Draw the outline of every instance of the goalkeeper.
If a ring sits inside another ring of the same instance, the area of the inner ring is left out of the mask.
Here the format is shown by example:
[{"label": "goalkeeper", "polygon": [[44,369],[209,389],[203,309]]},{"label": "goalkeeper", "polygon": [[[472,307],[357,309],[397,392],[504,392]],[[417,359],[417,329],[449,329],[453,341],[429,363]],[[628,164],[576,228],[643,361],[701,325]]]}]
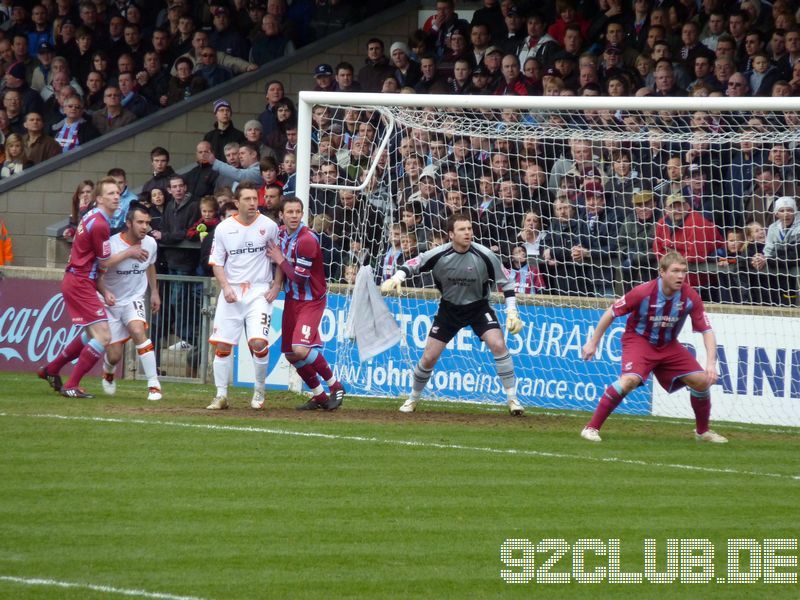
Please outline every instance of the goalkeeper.
[{"label": "goalkeeper", "polygon": [[427,339],[423,354],[414,369],[411,395],[399,409],[403,413],[414,412],[424,389],[442,352],[450,340],[468,324],[489,348],[494,356],[497,373],[505,389],[509,411],[513,415],[522,415],[524,410],[517,397],[513,362],[496,315],[488,301],[491,281],[503,290],[506,306],[506,329],[513,334],[520,332],[524,325],[518,315],[513,282],[508,279],[499,259],[492,251],[473,241],[472,221],[468,215],[456,213],[448,218],[447,225],[450,242],[428,251],[404,263],[391,278],[382,283],[381,292],[399,292],[405,279],[426,272],[431,272],[436,285],[442,296],[439,307]]}]

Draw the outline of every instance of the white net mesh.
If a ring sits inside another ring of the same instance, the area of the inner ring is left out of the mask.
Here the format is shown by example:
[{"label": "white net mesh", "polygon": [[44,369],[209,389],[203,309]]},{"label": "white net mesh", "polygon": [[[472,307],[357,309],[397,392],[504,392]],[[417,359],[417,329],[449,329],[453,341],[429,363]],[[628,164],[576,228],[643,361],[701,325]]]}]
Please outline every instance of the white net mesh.
[{"label": "white net mesh", "polygon": [[[322,235],[332,282],[353,283],[359,265],[371,264],[379,284],[404,261],[447,240],[445,221],[451,213],[466,212],[472,216],[477,241],[495,250],[517,284],[527,328],[509,340],[520,382],[519,395],[524,405],[591,410],[607,384],[619,376],[619,339],[625,320],[614,322],[595,361],[583,363],[579,352],[610,299],[657,275],[657,259],[669,250],[679,250],[690,261],[690,280],[706,302],[719,339],[721,380],[714,389],[716,418],[800,425],[800,350],[796,350],[797,252],[800,233],[793,220],[800,117],[794,112],[515,109],[402,107],[317,104],[313,110],[311,157],[310,222]],[[336,366],[356,392],[403,397],[409,392],[410,372],[420,354],[437,304],[434,282],[424,275],[407,282],[405,296],[388,300],[405,334],[404,347],[360,364],[354,346],[339,336]],[[499,402],[503,397],[490,354],[470,330],[458,335],[436,368],[429,394],[448,399]],[[649,385],[627,398],[621,410],[645,414],[689,415],[685,394],[670,397]],[[685,330],[683,338],[703,353],[700,338]],[[345,286],[335,303],[346,311],[350,294]]]}]

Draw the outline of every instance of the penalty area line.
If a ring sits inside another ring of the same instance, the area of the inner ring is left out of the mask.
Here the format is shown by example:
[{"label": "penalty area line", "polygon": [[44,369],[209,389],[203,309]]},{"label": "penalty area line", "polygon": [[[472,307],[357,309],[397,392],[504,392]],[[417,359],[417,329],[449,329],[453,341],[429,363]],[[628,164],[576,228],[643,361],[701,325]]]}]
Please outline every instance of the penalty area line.
[{"label": "penalty area line", "polygon": [[109,594],[164,600],[204,600],[195,596],[188,596],[157,592],[152,592],[136,589],[119,588],[111,586],[74,582],[64,581],[42,578],[32,578],[0,575],[0,581],[3,581],[22,585],[80,589],[89,590]]},{"label": "penalty area line", "polygon": [[96,417],[72,415],[46,414],[25,414],[0,412],[0,417],[50,419],[55,420],[100,423],[156,426],[209,431],[225,431],[245,433],[251,433],[341,441],[364,442],[415,448],[426,448],[475,452],[491,454],[574,460],[596,463],[620,464],[653,468],[663,468],[707,473],[755,476],[800,481],[800,475],[793,475],[728,468],[708,467],[678,463],[670,463],[618,457],[603,457],[557,452],[508,448],[501,448],[409,440],[348,435],[263,427],[194,423],[173,421],[111,417]]}]

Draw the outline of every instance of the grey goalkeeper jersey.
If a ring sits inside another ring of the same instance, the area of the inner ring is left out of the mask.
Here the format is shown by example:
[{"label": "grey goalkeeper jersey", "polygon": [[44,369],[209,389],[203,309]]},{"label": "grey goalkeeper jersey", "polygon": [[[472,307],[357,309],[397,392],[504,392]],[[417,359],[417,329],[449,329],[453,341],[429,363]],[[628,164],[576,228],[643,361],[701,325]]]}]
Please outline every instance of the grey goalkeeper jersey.
[{"label": "grey goalkeeper jersey", "polygon": [[509,280],[500,261],[494,252],[483,246],[473,242],[466,252],[459,253],[453,247],[451,242],[425,252],[418,256],[405,262],[400,268],[408,277],[430,271],[433,276],[435,284],[441,293],[443,300],[455,305],[467,305],[488,298],[491,291],[490,281],[501,288],[506,297],[514,295],[515,283]]}]

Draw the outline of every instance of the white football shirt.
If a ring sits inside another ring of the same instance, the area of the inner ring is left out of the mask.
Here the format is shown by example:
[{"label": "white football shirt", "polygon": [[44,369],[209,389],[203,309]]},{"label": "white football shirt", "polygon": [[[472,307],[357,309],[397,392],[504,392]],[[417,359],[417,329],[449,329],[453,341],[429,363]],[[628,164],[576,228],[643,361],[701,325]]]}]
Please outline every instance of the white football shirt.
[{"label": "white football shirt", "polygon": [[[157,261],[157,243],[151,236],[145,236],[141,243],[143,249],[148,252],[148,257],[144,262],[133,258],[127,258],[107,271],[104,278],[106,287],[114,294],[117,305],[123,305],[142,298],[147,289],[147,269]],[[110,238],[111,255],[117,254],[128,249],[131,245],[122,238],[122,233],[117,233]]]},{"label": "white football shirt", "polygon": [[273,265],[266,253],[267,242],[278,244],[278,227],[276,223],[263,215],[259,214],[255,221],[249,225],[242,224],[237,217],[229,217],[217,226],[214,233],[214,239],[209,259],[209,266],[224,266],[225,275],[230,284],[270,285],[273,280]]}]

